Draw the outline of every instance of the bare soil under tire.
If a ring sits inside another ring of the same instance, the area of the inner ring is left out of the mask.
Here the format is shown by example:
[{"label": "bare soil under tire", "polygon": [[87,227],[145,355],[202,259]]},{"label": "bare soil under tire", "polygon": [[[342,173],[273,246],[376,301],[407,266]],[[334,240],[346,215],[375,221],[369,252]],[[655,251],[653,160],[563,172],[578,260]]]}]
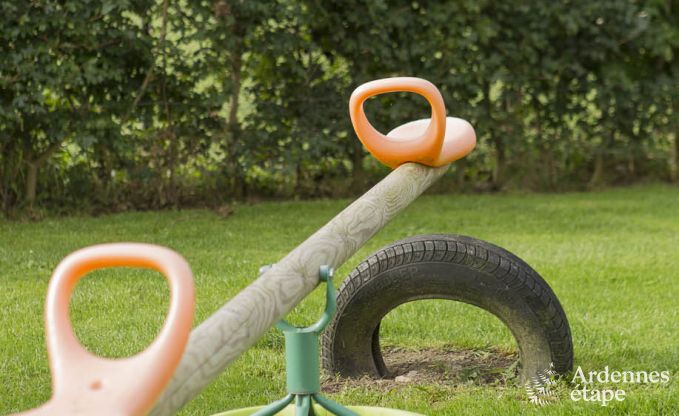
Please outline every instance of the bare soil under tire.
[{"label": "bare soil under tire", "polygon": [[383,378],[373,378],[366,376],[359,378],[346,378],[326,377],[323,382],[323,391],[332,393],[340,391],[346,388],[375,388],[388,390],[410,384],[429,384],[462,385],[504,385],[517,378],[518,353],[496,349],[464,349],[451,347],[439,349],[409,349],[396,346],[382,348],[382,353],[390,375]]}]

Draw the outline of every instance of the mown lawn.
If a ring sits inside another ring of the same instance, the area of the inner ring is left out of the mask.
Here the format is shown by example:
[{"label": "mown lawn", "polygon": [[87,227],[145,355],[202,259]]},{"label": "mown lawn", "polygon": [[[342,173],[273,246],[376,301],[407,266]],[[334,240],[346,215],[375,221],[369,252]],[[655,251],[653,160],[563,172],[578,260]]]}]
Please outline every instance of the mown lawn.
[{"label": "mown lawn", "polygon": [[[340,402],[401,408],[431,415],[595,414],[679,415],[679,188],[663,185],[650,185],[592,193],[424,196],[373,239],[336,274],[343,277],[367,254],[394,240],[421,233],[459,233],[490,241],[519,255],[543,275],[559,297],[569,319],[573,333],[576,365],[586,370],[622,370],[671,371],[671,383],[655,385],[617,385],[627,391],[626,400],[602,407],[594,403],[573,402],[569,397],[570,387],[565,382],[558,386],[559,401],[540,408],[528,402],[524,388],[512,382],[486,386],[472,376],[456,384],[408,385],[386,390],[347,386],[331,396]],[[49,399],[50,381],[44,340],[42,315],[48,279],[55,266],[67,253],[90,244],[119,241],[149,242],[168,246],[182,253],[193,267],[197,292],[196,325],[256,277],[260,265],[275,262],[348,204],[348,200],[303,202],[276,202],[237,206],[235,214],[225,219],[208,210],[130,213],[90,218],[79,217],[51,219],[33,223],[0,222],[0,414],[27,409]],[[79,284],[73,300],[71,314],[77,334],[89,349],[104,356],[121,357],[140,351],[153,339],[164,318],[168,292],[161,276],[145,271],[117,270],[96,273]],[[466,348],[484,351],[492,347],[508,350],[516,348],[510,335],[498,320],[475,308],[450,302],[428,301],[401,307],[388,317],[383,336],[387,344],[413,348]],[[282,336],[273,329],[180,414],[207,415],[228,409],[266,403],[282,396],[284,389]],[[299,323],[315,320],[323,304],[318,290],[294,312],[292,320]]]}]

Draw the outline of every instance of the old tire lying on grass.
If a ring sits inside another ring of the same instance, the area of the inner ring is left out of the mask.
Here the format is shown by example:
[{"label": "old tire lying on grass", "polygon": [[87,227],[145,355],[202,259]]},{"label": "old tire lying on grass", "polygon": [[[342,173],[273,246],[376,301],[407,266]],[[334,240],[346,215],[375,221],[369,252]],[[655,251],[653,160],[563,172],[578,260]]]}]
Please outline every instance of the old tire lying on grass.
[{"label": "old tire lying on grass", "polygon": [[381,320],[393,309],[404,303],[424,299],[446,299],[463,302],[479,307],[497,316],[510,330],[517,342],[520,357],[519,376],[522,381],[530,380],[549,369],[551,363],[558,374],[565,374],[572,369],[573,356],[571,332],[566,316],[556,296],[544,279],[520,258],[499,247],[474,238],[456,235],[423,235],[404,239],[379,250],[361,263],[344,281],[339,289],[337,313],[322,337],[322,364],[327,373],[350,377],[390,377],[380,349],[379,330]]}]

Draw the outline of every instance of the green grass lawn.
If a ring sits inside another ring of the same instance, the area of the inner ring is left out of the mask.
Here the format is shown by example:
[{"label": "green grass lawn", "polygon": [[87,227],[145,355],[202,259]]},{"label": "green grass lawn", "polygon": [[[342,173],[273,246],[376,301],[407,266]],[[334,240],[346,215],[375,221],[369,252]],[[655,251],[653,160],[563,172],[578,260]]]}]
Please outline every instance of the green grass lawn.
[{"label": "green grass lawn", "polygon": [[[490,241],[517,254],[542,274],[561,300],[573,332],[576,365],[589,372],[607,367],[617,370],[671,371],[671,382],[663,385],[619,385],[626,390],[626,400],[602,407],[594,403],[572,402],[569,397],[571,387],[562,382],[558,387],[559,401],[540,408],[528,402],[524,388],[511,382],[488,386],[472,378],[458,383],[407,384],[388,390],[348,385],[329,396],[343,403],[401,408],[431,415],[594,414],[679,415],[679,188],[656,184],[594,193],[424,196],[359,251],[338,273],[337,281],[369,253],[390,242],[417,233],[459,233]],[[183,254],[193,267],[197,296],[196,325],[254,279],[260,266],[278,260],[348,204],[349,200],[302,202],[276,202],[237,206],[235,214],[225,219],[208,210],[130,213],[90,218],[79,217],[51,219],[33,223],[0,222],[0,414],[27,409],[46,401],[50,395],[50,379],[44,342],[43,307],[49,276],[60,260],[71,251],[96,243],[123,241],[149,242],[168,246]],[[168,292],[163,279],[153,272],[121,269],[97,272],[79,284],[71,304],[71,315],[78,336],[89,349],[104,356],[121,357],[141,351],[153,338],[163,322]],[[428,301],[403,306],[389,315],[383,331],[385,343],[410,348],[467,348],[483,351],[493,347],[509,350],[515,348],[512,337],[497,319],[476,308],[445,301]],[[202,415],[271,401],[284,395],[283,336],[273,329],[180,413]],[[324,301],[319,289],[292,314],[291,320],[298,323],[315,321]]]}]

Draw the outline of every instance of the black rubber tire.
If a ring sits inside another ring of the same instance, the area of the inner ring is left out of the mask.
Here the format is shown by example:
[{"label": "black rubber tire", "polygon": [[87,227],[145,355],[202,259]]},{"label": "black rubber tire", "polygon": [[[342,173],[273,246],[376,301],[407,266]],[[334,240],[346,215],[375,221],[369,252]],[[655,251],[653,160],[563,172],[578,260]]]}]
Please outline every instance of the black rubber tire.
[{"label": "black rubber tire", "polygon": [[552,362],[557,373],[564,374],[572,370],[573,356],[571,331],[565,314],[556,296],[544,279],[527,264],[512,253],[494,245],[474,238],[456,235],[423,235],[404,239],[379,250],[361,263],[344,281],[339,289],[337,314],[322,336],[322,364],[326,372],[346,377],[389,377],[380,349],[379,328],[381,321],[391,310],[407,302],[424,299],[448,299],[475,305],[497,316],[509,329],[517,341],[520,359],[519,374],[521,380],[526,381],[547,370]]}]

